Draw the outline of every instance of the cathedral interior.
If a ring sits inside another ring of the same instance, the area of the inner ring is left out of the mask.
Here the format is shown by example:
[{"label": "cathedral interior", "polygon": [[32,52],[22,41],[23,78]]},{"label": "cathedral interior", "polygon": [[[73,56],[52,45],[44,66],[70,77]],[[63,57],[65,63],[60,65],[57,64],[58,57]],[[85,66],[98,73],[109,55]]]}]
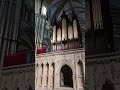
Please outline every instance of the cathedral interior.
[{"label": "cathedral interior", "polygon": [[119,90],[120,86],[120,14],[120,0],[0,0],[0,90]]}]

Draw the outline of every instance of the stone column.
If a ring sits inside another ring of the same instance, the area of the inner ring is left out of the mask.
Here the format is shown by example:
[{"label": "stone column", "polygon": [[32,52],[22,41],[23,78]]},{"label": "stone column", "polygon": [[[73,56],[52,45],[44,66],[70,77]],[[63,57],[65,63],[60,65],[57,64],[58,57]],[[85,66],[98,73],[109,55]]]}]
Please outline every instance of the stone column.
[{"label": "stone column", "polygon": [[43,66],[43,72],[42,85],[42,90],[47,90],[47,65],[45,63]]},{"label": "stone column", "polygon": [[42,86],[42,79],[41,81],[42,77],[42,73],[43,75],[42,70],[42,66],[40,66],[39,73],[39,84],[38,85],[40,86],[40,90]]},{"label": "stone column", "polygon": [[53,90],[53,66],[50,62],[49,66],[49,70],[48,83],[48,90]]},{"label": "stone column", "polygon": [[76,75],[77,74],[73,73],[73,89],[76,90],[77,90],[77,86],[76,83],[77,85],[76,80]]},{"label": "stone column", "polygon": [[55,66],[55,71],[54,76],[55,74],[54,79],[55,77],[54,82],[55,90],[59,90],[60,85],[60,81],[59,78],[60,76],[59,75],[60,71],[59,73],[58,68],[56,64]]},{"label": "stone column", "polygon": [[42,46],[44,35],[45,23],[45,17],[43,16],[41,16],[42,21],[41,19],[42,24],[41,22],[42,25],[41,30],[41,34],[40,37],[41,35],[40,40],[40,48],[42,48]]},{"label": "stone column", "polygon": [[80,90],[78,89],[83,90],[83,84],[84,86],[83,82],[84,83],[83,79],[84,81],[83,76],[83,69],[82,71],[83,67],[82,69],[82,64],[77,63],[76,66],[76,71],[77,83],[77,90]]}]

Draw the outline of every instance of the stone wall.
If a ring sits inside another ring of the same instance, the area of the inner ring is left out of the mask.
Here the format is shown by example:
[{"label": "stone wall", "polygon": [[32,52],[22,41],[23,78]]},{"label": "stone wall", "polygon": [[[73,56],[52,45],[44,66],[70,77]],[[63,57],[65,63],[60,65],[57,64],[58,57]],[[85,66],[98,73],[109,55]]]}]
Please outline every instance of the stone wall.
[{"label": "stone wall", "polygon": [[103,90],[103,86],[105,85],[105,86],[109,85],[110,86],[105,90],[109,90],[108,88],[110,88],[110,90],[116,90],[120,90],[120,53],[109,53],[105,54],[86,56],[86,63],[85,74],[86,72],[85,79],[86,79],[85,84],[86,82],[85,86],[85,90]]},{"label": "stone wall", "polygon": [[34,64],[30,64],[28,65],[24,65],[12,66],[3,68],[2,73],[2,80],[0,82],[1,83],[0,86],[0,90],[34,90],[35,86],[35,70],[34,66],[35,66]]},{"label": "stone wall", "polygon": [[[74,49],[72,50],[68,50],[53,52],[45,54],[37,55],[36,60],[36,68],[35,72],[36,74],[35,78],[36,78],[35,80],[36,90],[83,90],[84,84],[84,74],[85,66],[84,68],[85,62],[84,64],[85,59],[85,55],[83,54],[85,54],[83,49]],[[72,72],[72,75],[73,73],[72,77],[74,84],[73,82],[73,87],[61,87],[60,84],[61,80],[60,79],[60,72],[61,68],[65,65],[67,65],[71,68]]]}]

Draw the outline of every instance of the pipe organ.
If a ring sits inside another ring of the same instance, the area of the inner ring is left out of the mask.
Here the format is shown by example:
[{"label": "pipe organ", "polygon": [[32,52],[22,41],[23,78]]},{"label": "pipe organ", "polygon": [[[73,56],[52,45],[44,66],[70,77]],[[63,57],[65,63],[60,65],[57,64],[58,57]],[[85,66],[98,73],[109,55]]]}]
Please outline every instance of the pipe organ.
[{"label": "pipe organ", "polygon": [[82,38],[79,25],[76,14],[75,16],[73,16],[71,22],[65,14],[64,12],[62,16],[61,15],[61,20],[59,24],[55,21],[53,25],[53,35],[52,39],[53,47],[53,51],[60,50],[73,49],[82,47]]},{"label": "pipe organ", "polygon": [[85,36],[86,42],[85,40],[86,45],[85,43],[86,49],[86,54],[99,53],[114,51],[113,49],[114,47],[112,43],[113,41],[113,36],[112,31],[113,33],[112,26],[112,19],[110,15],[109,6],[109,1],[107,0],[86,0],[86,32]]}]

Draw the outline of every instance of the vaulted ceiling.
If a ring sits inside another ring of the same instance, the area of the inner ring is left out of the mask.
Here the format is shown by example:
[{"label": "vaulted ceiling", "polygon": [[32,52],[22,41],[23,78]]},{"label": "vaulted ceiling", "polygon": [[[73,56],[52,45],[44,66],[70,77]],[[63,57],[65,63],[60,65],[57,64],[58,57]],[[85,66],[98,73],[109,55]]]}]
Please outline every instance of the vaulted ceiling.
[{"label": "vaulted ceiling", "polygon": [[47,16],[49,23],[50,21],[51,26],[54,21],[56,17],[58,23],[61,19],[61,14],[62,16],[64,10],[65,13],[68,17],[70,20],[72,17],[74,12],[77,16],[79,21],[79,22],[81,30],[83,34],[83,43],[84,41],[85,26],[85,0],[43,0],[43,6],[47,7]]}]

